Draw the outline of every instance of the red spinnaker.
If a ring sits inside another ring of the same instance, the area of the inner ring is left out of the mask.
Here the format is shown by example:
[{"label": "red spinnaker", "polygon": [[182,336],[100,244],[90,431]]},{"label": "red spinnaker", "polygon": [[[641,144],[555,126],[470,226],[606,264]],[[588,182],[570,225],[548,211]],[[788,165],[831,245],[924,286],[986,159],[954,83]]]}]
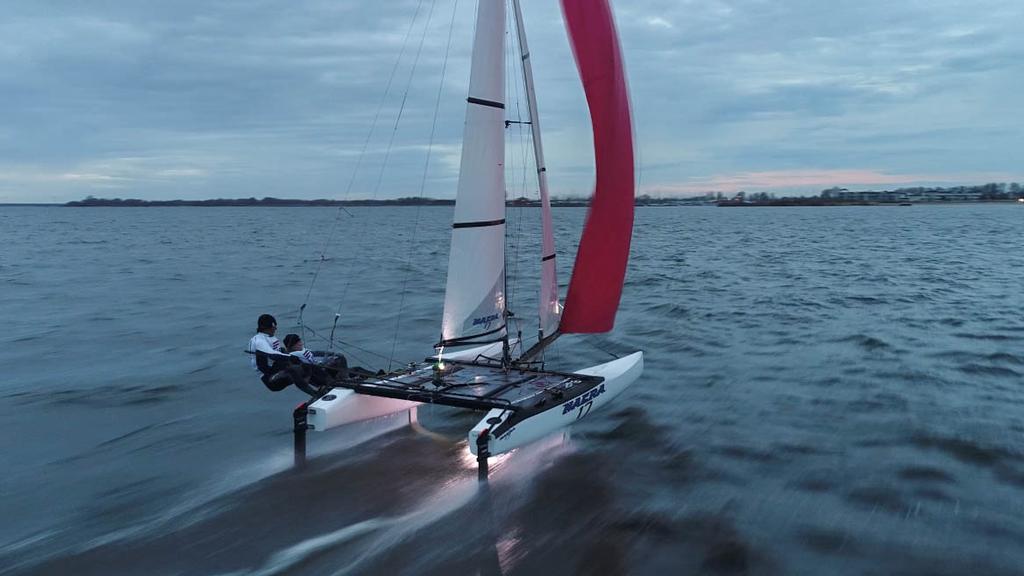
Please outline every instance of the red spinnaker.
[{"label": "red spinnaker", "polygon": [[564,333],[601,333],[612,329],[621,294],[629,253],[634,211],[634,165],[630,105],[620,49],[609,0],[562,0],[563,13],[590,111],[595,152],[596,183],[566,299],[559,330]]}]

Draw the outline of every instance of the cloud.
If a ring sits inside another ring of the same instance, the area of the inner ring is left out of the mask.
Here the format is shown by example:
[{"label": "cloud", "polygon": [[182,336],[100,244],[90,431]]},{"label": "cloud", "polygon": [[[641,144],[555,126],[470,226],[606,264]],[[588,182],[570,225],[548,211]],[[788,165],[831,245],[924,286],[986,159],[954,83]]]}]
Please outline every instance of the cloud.
[{"label": "cloud", "polygon": [[652,28],[672,29],[674,27],[672,23],[665,19],[661,17],[657,16],[650,16],[645,19],[646,24]]},{"label": "cloud", "polygon": [[[0,178],[6,198],[71,200],[117,185],[140,198],[250,196],[321,197],[351,195],[403,196],[422,187],[426,194],[451,197],[459,161],[475,3],[446,0],[431,3],[408,0],[381,3],[329,0],[267,0],[257,9],[246,3],[189,0],[161,3],[114,0],[101,3],[16,3],[6,9],[0,28]],[[943,1],[925,3],[728,0],[613,0],[632,92],[637,149],[645,184],[681,192],[705,185],[773,184],[798,186],[815,173],[826,188],[835,176],[935,175],[949,181],[989,174],[1013,174],[1020,164],[1024,116],[1024,37],[1019,32],[1024,6],[1015,0]],[[556,5],[547,1],[523,0],[553,193],[586,192],[594,177],[588,112]],[[525,95],[509,86],[508,113],[523,109]],[[431,132],[435,142],[427,176],[422,175]],[[451,22],[452,50],[445,59]]]}]

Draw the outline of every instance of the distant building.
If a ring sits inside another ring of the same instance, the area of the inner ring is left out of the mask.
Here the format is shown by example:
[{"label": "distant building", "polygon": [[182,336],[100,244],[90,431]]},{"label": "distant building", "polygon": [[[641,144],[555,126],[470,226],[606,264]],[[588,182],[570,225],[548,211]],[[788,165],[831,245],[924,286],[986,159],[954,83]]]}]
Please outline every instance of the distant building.
[{"label": "distant building", "polygon": [[974,189],[962,188],[952,189],[924,190],[916,189],[910,192],[907,196],[909,201],[914,202],[973,202],[981,200],[981,192]]}]

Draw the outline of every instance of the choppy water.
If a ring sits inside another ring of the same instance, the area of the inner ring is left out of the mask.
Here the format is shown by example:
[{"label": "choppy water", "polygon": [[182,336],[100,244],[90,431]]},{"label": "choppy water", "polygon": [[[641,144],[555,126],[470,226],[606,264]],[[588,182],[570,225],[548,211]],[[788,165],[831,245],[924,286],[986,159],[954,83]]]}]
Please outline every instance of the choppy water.
[{"label": "choppy water", "polygon": [[[290,411],[303,397],[296,391],[269,394],[255,378],[242,351],[259,313],[275,312],[284,334],[304,299],[335,212],[330,209],[112,209],[0,208],[0,364],[0,574],[556,574],[1020,574],[1024,567],[1024,210],[1016,206],[963,205],[900,208],[638,209],[632,262],[615,333],[602,338],[565,338],[556,345],[554,367],[577,369],[638,348],[646,352],[646,373],[619,401],[571,429],[499,461],[487,488],[477,485],[463,437],[478,417],[436,407],[420,411],[428,435],[390,420],[310,440],[318,454],[304,473],[291,473]],[[391,355],[403,361],[421,359],[437,339],[447,253],[449,208],[367,208],[343,214],[304,316],[309,324],[326,330],[340,301],[340,331],[352,363],[381,367]],[[556,210],[564,280],[584,210]],[[535,211],[512,211],[509,229],[524,231],[520,255],[535,262]],[[532,318],[533,271],[524,263],[513,283],[519,316]],[[353,448],[352,441],[391,430]]]}]

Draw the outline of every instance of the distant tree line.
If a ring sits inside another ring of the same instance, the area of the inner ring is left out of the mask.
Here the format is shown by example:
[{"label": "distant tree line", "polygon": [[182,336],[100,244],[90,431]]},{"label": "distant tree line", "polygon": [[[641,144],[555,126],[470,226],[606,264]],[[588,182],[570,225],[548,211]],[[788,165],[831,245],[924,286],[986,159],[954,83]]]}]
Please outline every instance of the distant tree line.
[{"label": "distant tree line", "polygon": [[[454,199],[439,199],[427,197],[404,197],[392,199],[333,200],[327,199],[306,200],[300,199],[282,199],[270,197],[259,199],[253,197],[238,199],[184,200],[150,200],[113,198],[109,199],[89,196],[82,200],[66,202],[65,206],[76,207],[179,207],[183,206],[212,207],[246,207],[251,206],[266,207],[347,206],[454,206]],[[589,198],[551,198],[552,206],[569,207],[589,205]],[[513,207],[540,207],[540,201],[535,198],[519,197],[506,201],[507,205]]]},{"label": "distant tree line", "polygon": [[[926,196],[935,197],[959,197],[972,196],[982,200],[1012,200],[1024,196],[1024,188],[1018,183],[989,183],[981,185],[948,187],[911,187],[882,191],[881,194],[887,194],[899,196],[914,197]],[[847,191],[841,188],[831,188],[822,191],[820,197],[827,199]]]},{"label": "distant tree line", "polygon": [[455,200],[439,199],[423,197],[407,197],[383,200],[339,200],[323,199],[307,200],[266,197],[259,199],[253,197],[238,199],[182,200],[149,200],[116,198],[112,199],[98,198],[89,196],[83,200],[67,202],[64,206],[79,207],[173,207],[184,206],[215,207],[244,207],[248,206],[269,207],[344,206],[373,206],[396,205],[400,206],[429,205],[453,205]]},{"label": "distant tree line", "polygon": [[707,194],[699,198],[704,202],[727,206],[750,205],[798,206],[845,205],[861,205],[916,202],[971,202],[1004,201],[1024,198],[1024,187],[1017,183],[988,183],[983,185],[947,187],[910,187],[891,190],[851,190],[844,188],[835,187],[824,190],[817,196],[784,196],[780,198],[773,193],[764,192],[748,193],[742,190],[731,197],[726,197],[720,192]]},{"label": "distant tree line", "polygon": [[[911,187],[880,191],[856,191],[835,187],[824,190],[817,196],[779,196],[765,191],[749,193],[742,191],[730,196],[718,191],[691,198],[667,197],[655,197],[645,194],[635,197],[638,206],[661,206],[687,204],[716,203],[723,205],[746,205],[757,204],[780,205],[823,205],[882,202],[897,202],[902,200],[927,201],[997,201],[1024,198],[1024,185],[1014,183],[989,183],[975,186],[939,187]],[[230,207],[258,206],[271,207],[328,206],[409,206],[454,205],[454,200],[415,196],[387,199],[340,200],[328,199],[303,200],[268,197],[256,198],[193,200],[176,200],[108,199],[89,196],[82,200],[68,202],[64,206],[79,207],[173,207],[177,206]],[[590,197],[552,197],[551,205],[561,207],[589,206]],[[519,197],[506,201],[507,206],[520,207],[535,207],[541,204],[536,198]]]}]

